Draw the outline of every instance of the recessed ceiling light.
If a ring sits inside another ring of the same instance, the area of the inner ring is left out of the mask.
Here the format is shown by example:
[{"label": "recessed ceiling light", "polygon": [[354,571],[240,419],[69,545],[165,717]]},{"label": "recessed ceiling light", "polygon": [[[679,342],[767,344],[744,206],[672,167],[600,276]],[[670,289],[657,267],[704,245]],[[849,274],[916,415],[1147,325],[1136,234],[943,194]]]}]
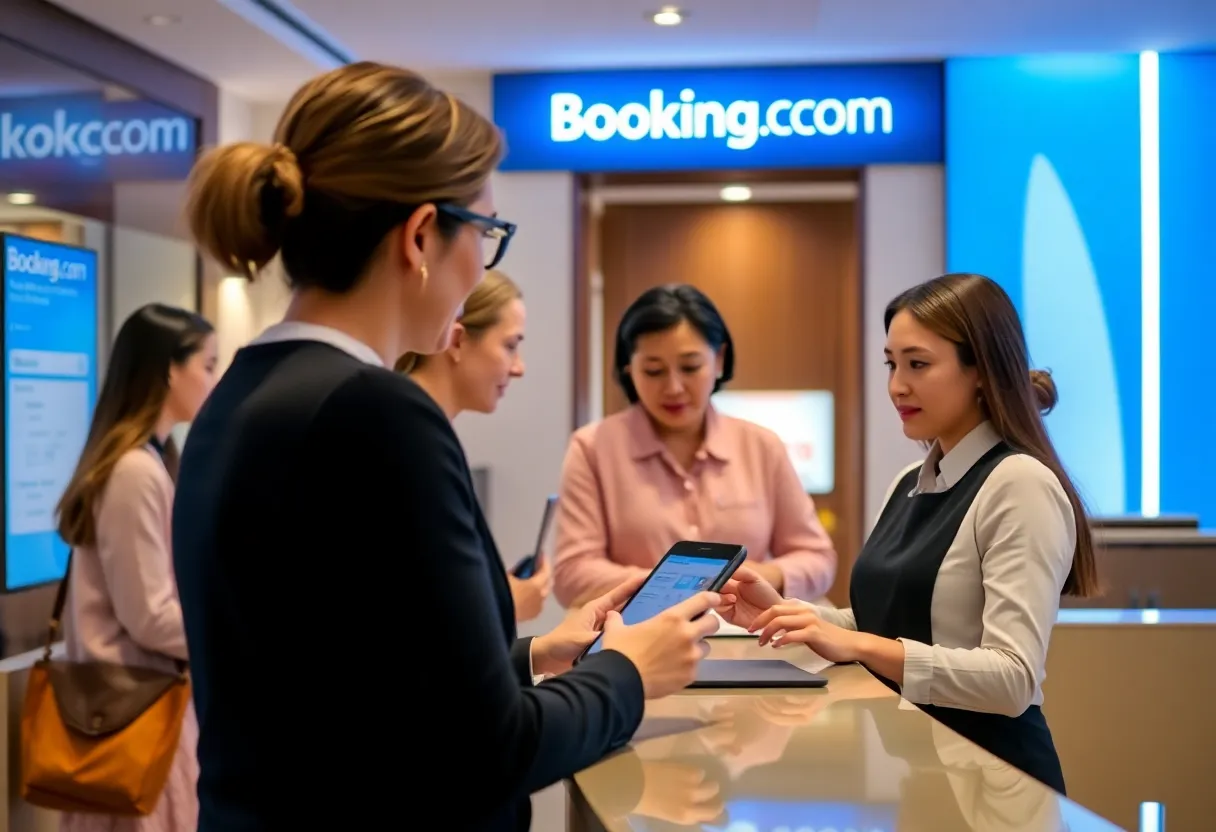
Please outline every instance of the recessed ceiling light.
[{"label": "recessed ceiling light", "polygon": [[720,198],[725,201],[732,202],[742,202],[750,200],[752,196],[752,192],[749,186],[743,185],[729,185],[723,187],[720,191]]},{"label": "recessed ceiling light", "polygon": [[32,205],[36,200],[35,194],[26,192],[14,192],[7,195],[7,201],[13,205]]},{"label": "recessed ceiling light", "polygon": [[149,25],[161,27],[175,24],[180,22],[181,18],[175,15],[157,14],[146,16],[145,21]]},{"label": "recessed ceiling light", "polygon": [[650,17],[653,23],[660,26],[676,26],[683,22],[686,16],[678,7],[672,6],[664,6],[658,11],[651,14]]}]

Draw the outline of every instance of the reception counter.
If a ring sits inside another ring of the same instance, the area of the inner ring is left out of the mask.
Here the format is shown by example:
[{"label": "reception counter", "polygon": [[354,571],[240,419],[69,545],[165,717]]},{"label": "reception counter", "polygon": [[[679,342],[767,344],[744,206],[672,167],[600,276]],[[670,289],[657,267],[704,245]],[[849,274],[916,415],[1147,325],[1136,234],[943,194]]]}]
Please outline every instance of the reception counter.
[{"label": "reception counter", "polygon": [[[1104,832],[1121,828],[1054,792],[956,734],[902,700],[858,665],[827,667],[828,687],[819,690],[686,692],[651,704],[633,745],[581,773],[569,783],[569,831],[703,829],[742,832],[854,830],[858,832],[989,830]],[[742,639],[711,639],[713,658],[773,658],[773,651]],[[812,671],[820,661],[807,650],[792,647],[779,655]]]}]

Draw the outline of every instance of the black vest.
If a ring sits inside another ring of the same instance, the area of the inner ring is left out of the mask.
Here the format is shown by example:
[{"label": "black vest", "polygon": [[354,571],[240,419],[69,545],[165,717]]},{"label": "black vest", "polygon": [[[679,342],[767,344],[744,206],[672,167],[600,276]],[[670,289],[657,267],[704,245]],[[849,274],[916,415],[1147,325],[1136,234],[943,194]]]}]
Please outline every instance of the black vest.
[{"label": "black vest", "polygon": [[[849,596],[858,630],[891,639],[903,638],[934,645],[930,613],[939,569],[981,487],[998,464],[1015,451],[1000,442],[979,459],[952,488],[944,492],[907,495],[916,487],[920,469],[912,470],[900,480],[854,565]],[[925,712],[984,749],[1063,794],[1065,785],[1059,759],[1046,721],[1039,706],[1032,706],[1017,718],[932,705],[920,705]],[[898,686],[884,678],[889,687],[899,692]]]}]

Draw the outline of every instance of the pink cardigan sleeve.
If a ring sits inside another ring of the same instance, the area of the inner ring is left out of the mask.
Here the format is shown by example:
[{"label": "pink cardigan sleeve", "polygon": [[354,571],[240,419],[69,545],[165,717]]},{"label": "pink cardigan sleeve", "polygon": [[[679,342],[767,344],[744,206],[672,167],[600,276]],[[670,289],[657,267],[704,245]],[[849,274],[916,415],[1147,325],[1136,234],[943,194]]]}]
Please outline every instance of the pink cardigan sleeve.
[{"label": "pink cardigan sleeve", "polygon": [[563,465],[559,492],[554,577],[554,593],[560,603],[567,607],[590,600],[638,573],[646,574],[649,570],[640,567],[615,563],[608,558],[608,519],[604,506],[604,496],[584,440],[577,435],[570,441]]},{"label": "pink cardigan sleeve", "polygon": [[143,649],[183,660],[187,659],[183,619],[171,565],[170,521],[173,497],[172,483],[158,459],[143,449],[126,454],[117,464],[106,487],[97,515],[97,551],[115,616],[134,642]]},{"label": "pink cardigan sleeve", "polygon": [[783,596],[810,601],[822,598],[834,582],[837,566],[837,556],[832,541],[818,518],[813,501],[805,492],[783,445],[778,442],[770,449],[774,474],[773,481],[773,535],[770,548],[775,563],[782,571],[785,583]]}]

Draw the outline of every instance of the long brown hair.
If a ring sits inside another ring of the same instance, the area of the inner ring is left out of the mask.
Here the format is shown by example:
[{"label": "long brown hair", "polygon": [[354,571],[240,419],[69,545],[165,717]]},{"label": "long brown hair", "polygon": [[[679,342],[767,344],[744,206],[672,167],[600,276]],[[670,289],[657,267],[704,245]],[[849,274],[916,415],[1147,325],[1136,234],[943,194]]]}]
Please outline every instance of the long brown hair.
[{"label": "long brown hair", "polygon": [[[474,289],[464,303],[462,313],[458,320],[470,337],[476,339],[499,323],[504,309],[514,300],[522,300],[523,295],[518,285],[505,274],[497,270],[486,271],[482,280]],[[430,356],[409,352],[399,358],[395,365],[396,371],[408,374],[420,368]]]},{"label": "long brown hair", "polygon": [[993,280],[977,274],[947,274],[913,287],[897,297],[887,306],[883,322],[888,331],[895,314],[906,310],[922,325],[955,344],[961,364],[976,368],[983,393],[982,404],[996,431],[1010,447],[1041,462],[1057,477],[1072,507],[1077,532],[1072,566],[1063,588],[1064,595],[1091,597],[1099,592],[1093,535],[1083,503],[1076,488],[1068,476],[1049,437],[1042,416],[1054,408],[1059,396],[1049,372],[1030,368],[1024,332],[1016,309],[1006,292]]},{"label": "long brown hair", "polygon": [[[139,309],[124,322],[115,340],[86,443],[71,479],[56,508],[59,534],[71,547],[96,545],[95,511],[101,496],[118,461],[129,451],[147,444],[152,437],[169,393],[170,366],[183,364],[200,349],[214,329],[206,319],[192,312],[160,304],[149,304]],[[165,450],[166,467],[175,477],[177,454],[170,441]]]},{"label": "long brown hair", "polygon": [[[338,295],[354,288],[388,234],[423,204],[468,206],[481,195],[504,150],[499,129],[472,108],[406,69],[363,61],[335,69],[309,81],[295,93],[278,123],[273,144],[241,142],[215,148],[202,157],[191,173],[187,212],[192,233],[201,248],[235,273],[252,279],[281,251],[286,275],[294,287],[315,287]],[[439,231],[450,238],[463,226],[460,218],[441,211],[436,220]]]}]

